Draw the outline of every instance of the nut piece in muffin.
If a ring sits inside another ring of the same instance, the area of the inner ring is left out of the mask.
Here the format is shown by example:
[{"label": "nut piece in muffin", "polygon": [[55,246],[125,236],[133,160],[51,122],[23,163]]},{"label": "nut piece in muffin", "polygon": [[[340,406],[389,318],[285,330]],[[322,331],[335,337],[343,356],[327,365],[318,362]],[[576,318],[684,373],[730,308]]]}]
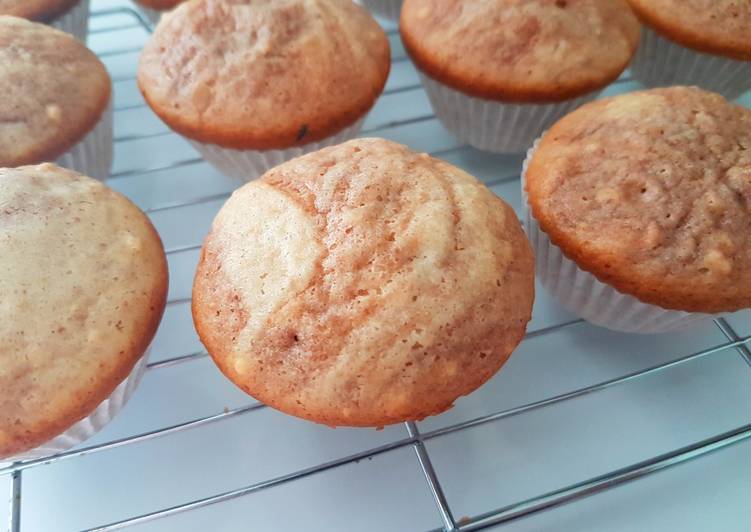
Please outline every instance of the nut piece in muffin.
[{"label": "nut piece in muffin", "polygon": [[146,216],[128,200],[95,180],[50,164],[0,170],[0,296],[0,459],[28,451],[55,437],[92,412],[130,374],[152,340],[165,305],[167,286],[167,265],[161,242]]},{"label": "nut piece in muffin", "polygon": [[386,35],[365,9],[346,0],[193,0],[182,4],[162,18],[153,36],[145,47],[139,65],[138,84],[151,108],[168,126],[187,137],[207,160],[224,172],[242,178],[256,177],[270,166],[338,139],[341,134],[352,137],[382,91],[390,68],[389,44]]},{"label": "nut piece in muffin", "polygon": [[13,16],[0,16],[0,142],[0,167],[12,167],[58,160],[63,165],[101,179],[107,177],[112,159],[111,97],[111,81],[103,64],[90,50],[70,35],[46,26]]},{"label": "nut piece in muffin", "polygon": [[553,244],[580,268],[608,285],[651,306],[693,313],[723,313],[751,307],[751,214],[747,203],[751,193],[751,110],[728,103],[722,96],[695,88],[677,87],[631,93],[591,103],[566,116],[547,132],[529,159],[525,179],[530,213]]},{"label": "nut piece in muffin", "polygon": [[0,16],[6,15],[19,17],[47,24],[57,29],[73,35],[80,40],[85,42],[88,32],[89,0],[0,0]]},{"label": "nut piece in muffin", "polygon": [[235,192],[218,214],[204,245],[193,287],[193,317],[202,342],[225,375],[247,393],[288,414],[334,426],[379,426],[441,413],[458,398],[473,391],[497,372],[523,337],[534,301],[533,256],[514,211],[473,177],[447,163],[383,139],[358,139],[289,161]]},{"label": "nut piece in muffin", "polygon": [[734,0],[628,0],[632,7],[646,27],[642,33],[642,39],[632,67],[634,77],[649,87],[679,85],[696,85],[719,93],[730,99],[738,97],[751,88],[751,40],[749,32],[751,25],[751,3]]},{"label": "nut piece in muffin", "polygon": [[462,140],[478,148],[493,151],[522,151],[558,118],[595,95],[623,72],[634,54],[639,36],[639,24],[625,0],[487,0],[479,3],[459,0],[404,0],[400,28],[405,47],[419,70],[437,115],[447,127]]}]

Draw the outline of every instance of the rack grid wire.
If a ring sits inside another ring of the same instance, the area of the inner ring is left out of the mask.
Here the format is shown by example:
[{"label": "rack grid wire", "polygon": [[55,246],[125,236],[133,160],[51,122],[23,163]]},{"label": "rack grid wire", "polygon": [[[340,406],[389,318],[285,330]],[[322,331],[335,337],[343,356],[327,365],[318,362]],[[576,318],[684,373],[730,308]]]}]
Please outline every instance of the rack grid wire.
[{"label": "rack grid wire", "polygon": [[[471,531],[499,525],[585,498],[747,440],[751,437],[751,415],[746,423],[687,442],[682,445],[578,481],[458,519],[446,493],[428,444],[441,438],[526,415],[663,374],[698,361],[733,353],[751,367],[750,334],[740,334],[735,328],[751,333],[750,320],[746,314],[739,317],[713,320],[722,341],[708,344],[687,354],[667,358],[612,377],[500,410],[491,403],[483,415],[431,424],[404,423],[405,432],[386,439],[374,438],[374,443],[361,450],[245,485],[91,527],[85,530],[110,531],[171,517],[272,489],[402,449],[412,449],[440,523],[434,530]],[[168,234],[162,233],[170,259],[171,285],[168,308],[189,304],[190,269],[174,272],[173,257],[199,251],[202,238],[187,242],[178,235],[185,227],[202,224],[184,209],[210,205],[207,222],[238,184],[215,175],[203,178],[209,171],[176,135],[152,117],[135,87],[135,66],[142,42],[153,29],[139,11],[119,0],[94,0],[90,44],[112,71],[116,97],[116,163],[109,184],[131,196],[152,218],[179,213],[177,227],[164,222]],[[461,145],[440,130],[410,64],[400,45],[395,27],[386,26],[394,53],[392,77],[380,102],[362,133],[405,140],[399,129],[431,122],[430,135],[421,130],[410,134],[434,156],[454,157],[453,161],[475,171],[493,191],[504,193],[518,185],[519,156],[490,156]],[[10,479],[10,532],[27,531],[22,525],[22,481],[25,474],[38,468],[98,455],[211,426],[218,432],[232,418],[247,417],[267,407],[255,402],[112,439],[106,429],[99,440],[54,456],[0,466],[0,475]],[[532,329],[523,343],[588,326],[556,309],[546,325]],[[186,353],[157,356],[148,366],[149,376],[182,365],[195,364],[208,356],[200,349]],[[181,187],[179,176],[160,185],[165,173],[182,172],[200,166],[195,178]],[[626,75],[616,82],[609,92],[627,91],[637,86]],[[191,325],[184,319],[179,327],[186,328]],[[120,416],[133,415],[127,408]],[[581,335],[592,334],[589,327]],[[670,339],[658,345],[671,345]]]}]

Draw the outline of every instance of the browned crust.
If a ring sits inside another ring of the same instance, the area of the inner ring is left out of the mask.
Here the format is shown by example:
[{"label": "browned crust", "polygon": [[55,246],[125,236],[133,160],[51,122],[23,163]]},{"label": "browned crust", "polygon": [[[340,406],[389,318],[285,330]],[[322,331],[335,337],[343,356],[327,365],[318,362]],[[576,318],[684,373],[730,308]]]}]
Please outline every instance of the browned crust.
[{"label": "browned crust", "polygon": [[50,22],[62,15],[66,14],[70,10],[82,0],[63,0],[29,1],[21,0],[16,7],[7,12],[0,11],[0,15],[11,15],[20,17],[39,22]]},{"label": "browned crust", "polygon": [[600,281],[613,287],[620,292],[634,297],[643,302],[671,310],[712,314],[737,311],[748,307],[750,302],[747,297],[740,296],[736,298],[718,298],[715,293],[708,292],[702,293],[696,292],[689,298],[682,294],[669,293],[660,283],[647,283],[640,279],[630,279],[618,274],[622,272],[612,266],[623,261],[622,257],[605,254],[594,256],[584,252],[576,238],[559,230],[551,220],[543,214],[536,196],[537,189],[528,183],[534,183],[534,175],[540,171],[541,163],[530,165],[527,175],[533,178],[526,183],[531,211],[542,229],[548,236],[553,244],[559,247],[565,256],[574,262],[581,269],[593,275]]},{"label": "browned crust", "polygon": [[214,144],[227,148],[242,150],[261,150],[282,149],[309,144],[322,140],[335,134],[350,126],[366,115],[372,108],[383,90],[390,71],[390,63],[385,63],[381,72],[382,82],[375,90],[370,100],[365,104],[358,107],[343,110],[338,114],[333,113],[319,122],[301,125],[290,122],[286,129],[275,134],[254,134],[238,129],[230,129],[218,124],[213,126],[207,123],[195,124],[161,108],[159,103],[151,99],[139,77],[138,84],[141,93],[152,111],[173,130],[186,137],[203,143]]},{"label": "browned crust", "polygon": [[644,6],[642,2],[637,0],[628,0],[633,10],[642,23],[664,37],[691,49],[704,53],[722,56],[732,59],[746,61],[751,61],[751,41],[730,43],[713,42],[706,37],[701,36],[679,24],[670,24],[671,19],[664,17],[658,17],[656,13]]},{"label": "browned crust", "polygon": [[159,10],[168,10],[173,8],[185,0],[136,0],[137,3],[148,8]]},{"label": "browned crust", "polygon": [[[296,406],[281,399],[281,395],[258,393],[245,383],[245,377],[232,369],[225,357],[219,355],[221,347],[205,339],[207,331],[196,317],[196,306],[204,304],[202,299],[194,291],[193,302],[193,316],[199,336],[206,347],[214,362],[223,374],[242,391],[264,404],[289,415],[332,427],[379,427],[409,421],[421,421],[430,416],[441,414],[453,407],[453,401],[435,402],[427,406],[414,404],[409,409],[383,411],[376,415],[369,413],[358,417],[337,415],[334,410],[310,410],[301,405]],[[474,391],[484,384],[505,365],[513,353],[512,350],[501,357],[496,357],[494,366],[485,366],[484,370],[463,375],[461,391],[457,392],[457,397],[465,396]],[[515,334],[508,330],[499,333],[512,336],[514,349],[525,337],[528,324],[524,324]]]},{"label": "browned crust", "polygon": [[100,109],[97,114],[92,114],[86,121],[82,121],[78,127],[71,127],[67,136],[45,146],[37,146],[37,149],[24,155],[24,158],[18,158],[9,162],[3,161],[7,166],[12,167],[42,163],[48,161],[53,161],[67,152],[77,144],[82,141],[84,137],[94,129],[102,117],[108,106],[111,96],[111,85],[107,84],[107,90],[102,93],[98,102]]},{"label": "browned crust", "polygon": [[[27,427],[25,433],[16,437],[10,445],[0,445],[0,457],[8,457],[31,450],[60,435],[76,423],[89,415],[129,376],[136,364],[144,354],[154,337],[162,318],[166,304],[168,281],[168,272],[165,256],[163,281],[160,285],[160,290],[152,297],[151,308],[159,310],[153,314],[142,335],[134,345],[131,351],[118,358],[120,364],[108,378],[103,378],[97,381],[97,387],[88,391],[86,395],[73,397],[65,408],[57,407],[61,411],[65,411],[64,415],[60,416],[52,423]],[[154,235],[159,238],[155,230]]]},{"label": "browned crust", "polygon": [[[56,418],[55,423],[50,423],[26,426],[22,434],[17,434],[4,446],[0,440],[0,458],[13,456],[33,449],[56,437],[93,412],[99,404],[110,396],[118,385],[126,379],[152,342],[162,318],[166,305],[169,282],[169,274],[166,256],[163,252],[161,266],[162,279],[150,300],[150,318],[140,337],[136,339],[129,352],[123,353],[117,359],[119,364],[110,375],[97,381],[96,388],[89,389],[87,394],[74,397],[63,407],[58,405],[57,409],[65,414]],[[163,249],[161,238],[149,220],[144,214],[152,238]]]},{"label": "browned crust", "polygon": [[[739,290],[733,295],[719,295],[713,286],[696,284],[687,292],[671,291],[659,276],[648,279],[633,275],[630,266],[630,258],[617,253],[590,253],[584,247],[578,234],[561,230],[553,217],[548,215],[542,204],[544,195],[542,188],[545,176],[552,161],[556,159],[554,140],[559,134],[565,132],[569,124],[564,121],[560,121],[546,133],[529,162],[525,176],[525,189],[527,193],[527,201],[530,211],[552,243],[559,247],[565,256],[574,262],[581,269],[595,276],[598,280],[611,286],[620,292],[633,296],[643,302],[672,310],[713,314],[738,311],[751,306],[751,294],[743,290]],[[592,103],[587,106],[603,105],[604,100]]]},{"label": "browned crust", "polygon": [[[248,385],[247,376],[236,371],[226,356],[229,340],[243,328],[245,310],[239,300],[232,297],[232,290],[221,274],[221,265],[215,256],[207,255],[206,251],[210,246],[210,234],[202,248],[193,288],[191,310],[195,327],[201,341],[216,365],[225,376],[242,391],[268,406],[292,416],[333,427],[341,426],[360,427],[380,427],[406,421],[421,421],[427,417],[440,414],[453,406],[453,400],[433,401],[433,397],[422,404],[410,403],[409,407],[399,410],[386,410],[375,413],[371,410],[366,410],[359,415],[339,415],[335,404],[328,410],[317,409],[311,410],[300,404],[284,401],[284,389],[275,392],[260,391]],[[493,335],[510,340],[503,345],[511,348],[500,356],[493,356],[493,365],[487,361],[464,372],[453,384],[458,384],[454,393],[457,398],[469,394],[485,383],[504,366],[526,334],[528,320],[517,327],[494,331]],[[225,327],[214,331],[204,320],[204,316],[220,310],[231,317]],[[534,269],[531,252],[526,260],[522,253],[518,257],[517,267],[530,271]],[[466,321],[477,319],[481,316],[466,316]],[[530,290],[534,298],[534,285]],[[212,277],[211,281],[203,282],[208,277]],[[226,313],[228,302],[231,310]],[[501,203],[501,208],[509,208]]]},{"label": "browned crust", "polygon": [[[377,370],[375,376],[355,375],[359,370],[344,371],[322,389],[315,376],[324,377],[346,349],[348,337],[376,315],[382,324],[395,300],[380,297],[365,301],[344,316],[328,314],[326,309],[350,308],[361,288],[374,289],[371,284],[359,282],[347,291],[339,284],[335,295],[332,291],[333,264],[340,265],[341,260],[330,255],[343,247],[332,243],[349,234],[355,242],[367,234],[368,258],[392,251],[391,241],[378,231],[383,227],[358,226],[350,234],[330,207],[309,188],[319,175],[319,169],[312,163],[309,177],[298,180],[281,170],[269,172],[261,180],[311,216],[319,234],[315,239],[330,246],[314,265],[309,283],[264,319],[262,332],[256,337],[242,368],[235,365],[248,345],[239,342],[252,310],[225,273],[223,250],[229,243],[221,225],[215,225],[203,245],[193,286],[192,315],[199,337],[223,374],[249,395],[290,415],[332,426],[380,426],[408,420],[417,420],[448,410],[456,399],[477,389],[502,367],[525,334],[534,296],[533,255],[512,208],[486,190],[474,206],[486,213],[487,232],[509,244],[509,253],[484,263],[493,275],[473,293],[473,302],[458,312],[450,312],[427,346],[400,347],[409,333],[426,325],[419,312],[403,318],[388,334],[380,333],[370,340],[371,349],[358,351],[351,363],[359,367],[380,367],[382,350],[398,349],[385,366],[398,367],[406,361],[408,367],[386,385]],[[388,277],[408,263],[413,252],[406,241],[397,246],[403,257],[371,266]],[[477,234],[455,221],[453,245],[459,250]],[[449,197],[455,193],[449,178],[451,165],[434,161]],[[380,403],[371,392],[409,394],[409,401]],[[343,178],[335,188],[336,204],[348,195],[348,182]],[[438,297],[437,303],[449,301],[450,293],[429,294],[426,289],[419,297]],[[322,165],[335,164],[325,149],[317,154]],[[363,258],[345,268],[368,270]],[[389,194],[373,180],[372,194]],[[348,393],[350,384],[364,391],[355,398]],[[373,161],[352,162],[355,168],[368,168]],[[362,149],[352,142],[333,149]],[[444,275],[461,275],[449,265]],[[323,393],[325,401],[305,399],[318,396]],[[446,372],[447,367],[455,367],[456,373]],[[353,188],[361,190],[362,182]]]},{"label": "browned crust", "polygon": [[610,70],[601,72],[597,79],[583,79],[578,84],[566,86],[551,84],[546,87],[531,88],[520,84],[515,84],[513,79],[499,80],[491,76],[478,80],[471,81],[452,72],[452,64],[442,61],[438,56],[422,45],[417,35],[413,35],[408,19],[409,4],[405,4],[400,17],[400,33],[405,49],[417,68],[433,79],[468,95],[491,100],[524,103],[546,103],[566,101],[604,88],[616,80],[628,66],[638,44],[638,38],[634,42],[631,57],[618,63],[613,64]]},{"label": "browned crust", "polygon": [[417,43],[407,31],[404,25],[400,25],[400,30],[405,49],[418,68],[430,77],[463,93],[480,98],[499,101],[526,103],[546,103],[566,101],[595,91],[604,88],[619,78],[630,62],[630,59],[596,81],[587,82],[576,86],[562,88],[553,85],[533,91],[527,88],[514,87],[512,80],[507,80],[509,84],[502,86],[488,80],[484,83],[470,83],[459,77],[452,75],[449,64],[441,64],[426,50],[421,50]]},{"label": "browned crust", "polygon": [[14,159],[0,159],[0,165],[7,167],[14,167],[37,164],[55,160],[64,154],[81,141],[89,133],[94,129],[107,109],[112,97],[111,79],[106,68],[99,58],[88,48],[76,40],[73,36],[52,28],[47,28],[47,31],[54,32],[67,39],[74,42],[81,54],[88,56],[93,65],[99,72],[100,77],[108,82],[103,84],[105,88],[97,97],[97,111],[92,113],[83,120],[76,123],[68,122],[66,134],[55,141],[51,140],[43,145],[37,142],[33,149]]},{"label": "browned crust", "polygon": [[[364,14],[381,33],[382,56],[378,58],[376,77],[378,82],[369,87],[368,94],[358,94],[348,102],[338,102],[338,108],[328,105],[324,108],[319,107],[314,113],[306,112],[310,117],[296,119],[294,110],[280,109],[280,113],[291,118],[283,124],[272,124],[273,128],[259,128],[249,122],[231,124],[228,120],[191,117],[175,108],[173,99],[165,99],[153,94],[149,82],[150,73],[144,72],[143,59],[150,52],[149,48],[159,36],[159,27],[143,54],[137,80],[139,89],[148,105],[170,128],[184,136],[203,143],[214,144],[227,148],[242,150],[259,150],[282,149],[309,144],[325,139],[352,125],[368,113],[382,93],[390,72],[390,46],[387,36],[362,6],[353,6]],[[184,5],[174,12],[178,16],[187,16],[188,10],[182,11]],[[281,80],[285,81],[286,74],[282,74]],[[316,61],[317,57],[312,57],[307,60]],[[294,102],[290,102],[289,107],[294,108]]]}]

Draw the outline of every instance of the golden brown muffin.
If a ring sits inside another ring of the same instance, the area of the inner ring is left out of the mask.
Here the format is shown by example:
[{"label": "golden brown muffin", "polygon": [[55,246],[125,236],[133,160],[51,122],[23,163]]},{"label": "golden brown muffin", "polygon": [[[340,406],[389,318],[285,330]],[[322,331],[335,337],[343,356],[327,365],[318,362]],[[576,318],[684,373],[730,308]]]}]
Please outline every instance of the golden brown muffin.
[{"label": "golden brown muffin", "polygon": [[385,33],[366,11],[349,0],[193,0],[180,6],[162,18],[153,36],[144,49],[139,66],[138,83],[149,105],[171,128],[197,141],[238,149],[277,149],[315,142],[344,129],[366,114],[382,91],[390,68],[389,44]]},{"label": "golden brown muffin", "polygon": [[93,53],[71,35],[41,24],[10,16],[0,16],[0,113],[0,166],[11,167],[54,160],[80,141],[98,122],[110,101],[111,83],[105,67]]},{"label": "golden brown muffin", "polygon": [[61,433],[95,409],[126,378],[151,341],[164,310],[167,288],[167,265],[161,242],[146,216],[128,200],[95,180],[50,164],[0,170],[0,286],[0,459],[32,449]]},{"label": "golden brown muffin", "polygon": [[647,25],[663,36],[684,46],[698,51],[739,60],[751,60],[751,5],[748,1],[728,0],[628,0],[639,18]]},{"label": "golden brown muffin", "polygon": [[630,62],[639,41],[639,23],[624,0],[488,0],[472,2],[460,0],[405,0],[402,8],[400,28],[405,47],[419,69],[434,79],[467,94],[493,100],[520,102],[553,102],[567,100],[604,87],[617,78]]},{"label": "golden brown muffin", "polygon": [[145,7],[156,10],[168,10],[173,8],[185,0],[136,0],[137,3]]},{"label": "golden brown muffin", "polygon": [[528,165],[526,184],[531,212],[555,244],[581,268],[624,293],[663,308],[706,313],[728,312],[751,306],[751,214],[747,205],[751,194],[751,110],[731,104],[718,95],[695,88],[676,87],[632,93],[587,104],[558,122],[543,138]]},{"label": "golden brown muffin", "polygon": [[8,15],[22,17],[31,20],[43,22],[48,22],[67,12],[81,0],[0,0],[0,15]]},{"label": "golden brown muffin", "polygon": [[358,139],[289,161],[235,192],[217,216],[203,248],[193,288],[193,316],[200,337],[221,370],[242,389],[262,401],[289,414],[330,425],[379,426],[444,412],[460,396],[472,392],[499,370],[524,335],[534,296],[532,253],[513,210],[470,175],[446,163],[382,139]]}]

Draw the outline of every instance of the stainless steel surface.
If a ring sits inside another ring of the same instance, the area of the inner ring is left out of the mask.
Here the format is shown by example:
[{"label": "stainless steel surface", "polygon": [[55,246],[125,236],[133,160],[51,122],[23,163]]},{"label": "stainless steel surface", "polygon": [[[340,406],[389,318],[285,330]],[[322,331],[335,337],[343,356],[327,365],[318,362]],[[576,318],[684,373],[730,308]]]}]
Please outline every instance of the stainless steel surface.
[{"label": "stainless steel surface", "polygon": [[418,428],[414,422],[407,422],[405,423],[409,437],[415,440],[413,446],[428,485],[444,525],[444,530],[451,532],[456,530],[456,523],[435,471],[429,457]]},{"label": "stainless steel surface", "polygon": [[21,506],[22,484],[22,470],[16,470],[11,473],[11,483],[10,514],[9,528],[10,532],[20,532],[21,528]]},{"label": "stainless steel surface", "polygon": [[[751,313],[741,313],[685,332],[647,337],[616,334],[590,326],[561,310],[540,290],[529,335],[501,374],[442,416],[379,431],[328,429],[283,416],[235,390],[216,370],[195,337],[189,315],[190,282],[201,241],[215,212],[238,184],[214,172],[181,140],[152,115],[135,88],[135,64],[149,28],[145,19],[124,0],[93,0],[91,46],[104,60],[115,80],[116,162],[110,185],[133,198],[151,217],[163,237],[170,262],[171,282],[169,304],[142,387],[113,424],[81,447],[59,455],[0,467],[9,480],[11,530],[115,530],[131,526],[145,530],[294,530],[476,530],[500,525],[538,530],[530,515],[546,518],[567,502],[586,509],[585,498],[631,483],[707,455],[727,456],[728,448],[751,438],[751,351]],[[457,144],[436,121],[393,27],[388,27],[395,63],[385,94],[367,120],[363,135],[379,135],[401,141],[465,167],[519,209],[518,174],[522,156],[491,156]],[[681,502],[670,489],[659,493],[668,516],[680,515]],[[746,507],[731,498],[716,503],[729,515],[742,515]],[[679,525],[681,530],[707,529],[700,512]],[[555,526],[556,531],[596,529],[579,519]],[[625,75],[608,92],[631,90],[637,86]],[[655,527],[664,516],[659,508],[643,518]],[[722,530],[744,530],[736,520]],[[738,447],[751,464],[749,445]],[[714,471],[733,471],[732,465],[720,464]],[[751,492],[751,485],[738,498],[744,501]]]}]

